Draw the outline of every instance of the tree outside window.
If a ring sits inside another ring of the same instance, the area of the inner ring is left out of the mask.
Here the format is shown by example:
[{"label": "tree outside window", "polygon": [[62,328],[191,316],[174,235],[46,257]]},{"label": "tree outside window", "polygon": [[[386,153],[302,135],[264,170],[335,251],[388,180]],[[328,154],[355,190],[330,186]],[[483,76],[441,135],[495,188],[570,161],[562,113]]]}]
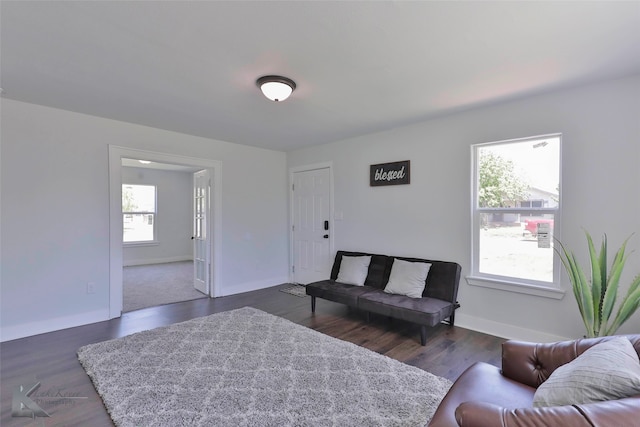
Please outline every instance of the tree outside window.
[{"label": "tree outside window", "polygon": [[522,200],[526,200],[529,185],[520,177],[516,173],[513,161],[505,159],[495,152],[486,150],[481,150],[479,154],[479,177],[478,200],[479,207],[499,208],[510,207],[514,207],[516,202]]}]

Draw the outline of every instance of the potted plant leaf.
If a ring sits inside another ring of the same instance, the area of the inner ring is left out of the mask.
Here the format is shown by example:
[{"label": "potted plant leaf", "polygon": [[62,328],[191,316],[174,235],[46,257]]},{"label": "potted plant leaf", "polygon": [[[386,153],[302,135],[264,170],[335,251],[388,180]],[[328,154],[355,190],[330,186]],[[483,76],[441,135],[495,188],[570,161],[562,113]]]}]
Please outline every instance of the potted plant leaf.
[{"label": "potted plant leaf", "polygon": [[587,240],[591,267],[589,279],[578,262],[575,254],[567,249],[562,243],[558,241],[560,249],[555,248],[563,263],[572,284],[573,290],[586,330],[586,337],[593,337],[613,335],[621,325],[631,317],[640,305],[640,273],[635,277],[630,285],[626,295],[619,304],[617,311],[614,310],[618,294],[620,278],[628,255],[624,254],[629,237],[625,240],[617,252],[608,271],[607,266],[607,238],[605,233],[602,241],[599,254],[596,250],[591,236],[585,231]]}]

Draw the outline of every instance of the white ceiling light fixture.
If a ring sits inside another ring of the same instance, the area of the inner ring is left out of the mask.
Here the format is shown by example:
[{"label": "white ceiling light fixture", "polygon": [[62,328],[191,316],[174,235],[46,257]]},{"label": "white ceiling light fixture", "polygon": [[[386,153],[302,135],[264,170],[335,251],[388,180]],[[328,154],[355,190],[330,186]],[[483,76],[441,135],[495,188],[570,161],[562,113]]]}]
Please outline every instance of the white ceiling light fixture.
[{"label": "white ceiling light fixture", "polygon": [[294,81],[285,77],[273,75],[259,77],[256,82],[257,85],[261,90],[265,97],[273,101],[277,102],[286,100],[296,88],[296,85]]}]

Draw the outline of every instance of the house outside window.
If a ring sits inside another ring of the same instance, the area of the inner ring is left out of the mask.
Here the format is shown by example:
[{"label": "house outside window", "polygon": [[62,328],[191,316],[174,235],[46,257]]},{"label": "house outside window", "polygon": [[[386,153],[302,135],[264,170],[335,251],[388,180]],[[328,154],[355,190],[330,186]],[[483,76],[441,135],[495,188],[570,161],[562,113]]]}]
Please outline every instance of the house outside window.
[{"label": "house outside window", "polygon": [[156,234],[156,186],[148,185],[142,185],[122,184],[122,191],[123,236],[123,243],[128,244],[156,242]]},{"label": "house outside window", "polygon": [[559,229],[560,207],[560,172],[561,134],[542,136],[472,145],[472,263],[471,274],[467,279],[470,284],[558,298],[564,293],[559,286],[560,262],[554,251],[554,235]]}]

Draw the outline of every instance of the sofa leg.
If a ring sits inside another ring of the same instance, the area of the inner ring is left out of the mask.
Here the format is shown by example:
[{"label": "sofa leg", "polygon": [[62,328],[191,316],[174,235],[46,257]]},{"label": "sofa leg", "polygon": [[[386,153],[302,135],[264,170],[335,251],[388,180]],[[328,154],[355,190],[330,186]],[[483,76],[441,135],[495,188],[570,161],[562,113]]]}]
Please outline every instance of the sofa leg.
[{"label": "sofa leg", "polygon": [[366,322],[369,323],[370,323],[370,312],[367,311],[365,314]]},{"label": "sofa leg", "polygon": [[449,322],[450,326],[454,326],[455,320],[455,311],[449,318]]},{"label": "sofa leg", "polygon": [[426,334],[427,336],[426,326],[422,325],[420,327],[420,333],[421,345],[424,346],[426,345]]},{"label": "sofa leg", "polygon": [[316,303],[316,298],[315,296],[311,296],[311,309],[312,313],[315,313]]}]

